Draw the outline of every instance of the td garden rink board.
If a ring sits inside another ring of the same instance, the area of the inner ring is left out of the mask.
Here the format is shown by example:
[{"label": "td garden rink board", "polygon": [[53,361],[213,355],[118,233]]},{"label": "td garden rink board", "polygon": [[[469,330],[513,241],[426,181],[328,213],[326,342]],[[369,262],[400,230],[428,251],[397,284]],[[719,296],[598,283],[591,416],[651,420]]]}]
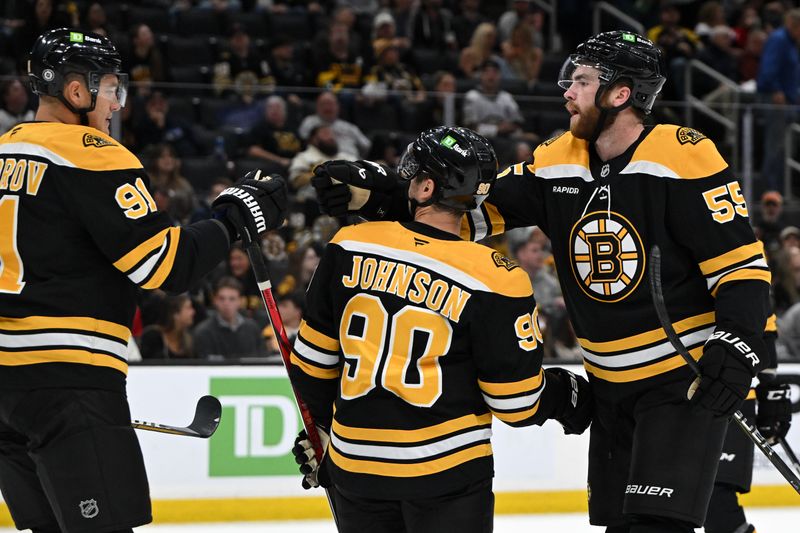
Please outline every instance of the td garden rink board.
[{"label": "td garden rink board", "polygon": [[[301,423],[284,370],[279,366],[132,366],[128,377],[128,391],[133,418],[180,426],[192,418],[196,400],[207,393],[219,397],[223,407],[222,421],[215,435],[207,440],[138,431],[147,466],[156,523],[189,521],[204,522],[247,520],[288,520],[329,517],[324,495],[318,491],[304,491],[290,450]],[[580,436],[565,436],[557,423],[549,421],[542,427],[514,429],[496,420],[492,424],[496,476],[494,482],[498,514],[580,512],[586,510],[586,484],[588,433]],[[800,506],[800,498],[757,451],[755,464],[753,493],[742,499],[749,506]],[[796,413],[800,407],[800,365],[782,365],[781,373],[794,376],[793,395]],[[796,414],[788,440],[796,452],[800,452],[800,414]],[[0,508],[0,526],[12,525],[7,510]]]}]

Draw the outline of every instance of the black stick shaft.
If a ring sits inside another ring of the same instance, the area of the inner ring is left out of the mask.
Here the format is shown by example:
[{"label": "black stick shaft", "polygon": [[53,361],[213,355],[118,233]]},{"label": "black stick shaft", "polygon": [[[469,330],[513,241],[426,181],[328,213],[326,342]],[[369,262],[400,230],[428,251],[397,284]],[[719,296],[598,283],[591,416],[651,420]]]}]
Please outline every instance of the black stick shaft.
[{"label": "black stick shaft", "polygon": [[[661,281],[661,256],[659,247],[655,244],[651,250],[649,261],[650,286],[655,309],[660,323],[674,349],[680,354],[697,376],[702,376],[699,366],[689,353],[676,333],[669,318],[663,296]],[[742,430],[796,491],[800,494],[800,479],[780,457],[759,432],[755,426],[748,422],[740,411],[736,411],[732,418]]]}]

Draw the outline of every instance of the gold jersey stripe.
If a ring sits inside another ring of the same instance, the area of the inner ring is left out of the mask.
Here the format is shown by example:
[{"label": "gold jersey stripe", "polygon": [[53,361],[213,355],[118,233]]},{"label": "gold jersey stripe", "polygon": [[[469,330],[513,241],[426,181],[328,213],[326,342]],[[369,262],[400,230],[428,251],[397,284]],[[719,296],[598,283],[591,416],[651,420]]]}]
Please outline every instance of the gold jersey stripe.
[{"label": "gold jersey stripe", "polygon": [[375,461],[351,459],[343,456],[332,447],[328,447],[328,453],[335,464],[340,468],[349,472],[382,476],[407,478],[423,476],[438,473],[475,459],[491,456],[492,452],[491,444],[486,443],[465,449],[438,459],[421,463],[415,463],[411,464],[405,463],[400,464]]},{"label": "gold jersey stripe", "polygon": [[738,247],[719,256],[700,262],[699,265],[701,271],[705,276],[724,269],[727,267],[759,255],[763,256],[763,246],[760,240],[752,243]]},{"label": "gold jersey stripe", "polygon": [[163,241],[167,238],[167,234],[172,228],[168,228],[159,232],[143,242],[136,247],[114,263],[115,267],[122,272],[126,273],[142,260],[146,256],[163,245]]},{"label": "gold jersey stripe", "polygon": [[771,274],[769,270],[742,268],[725,275],[720,279],[711,292],[712,296],[716,297],[716,295],[719,289],[723,284],[734,281],[747,280],[761,280],[771,284]]},{"label": "gold jersey stripe", "polygon": [[765,328],[765,331],[770,332],[776,332],[777,330],[777,318],[775,314],[774,313],[768,317]]},{"label": "gold jersey stripe", "polygon": [[127,327],[111,322],[88,317],[68,317],[30,316],[23,318],[16,318],[0,317],[0,330],[15,331],[28,331],[57,329],[78,330],[84,332],[95,332],[115,337],[127,344],[132,332]]},{"label": "gold jersey stripe", "polygon": [[505,396],[527,392],[534,390],[540,387],[543,379],[543,372],[540,370],[536,376],[521,381],[504,383],[489,382],[478,380],[478,383],[483,392],[492,396]]},{"label": "gold jersey stripe", "polygon": [[[666,340],[666,335],[661,327],[649,331],[613,341],[597,342],[593,342],[583,338],[578,339],[582,347],[596,353],[610,353],[626,351],[638,348],[661,341]],[[710,325],[715,322],[715,312],[710,312],[683,319],[673,323],[673,327],[678,334],[688,330]]]},{"label": "gold jersey stripe", "polygon": [[165,252],[165,256],[157,270],[147,282],[141,286],[145,289],[154,289],[160,287],[172,269],[179,244],[181,228],[175,227],[168,228],[170,236],[170,242],[168,250]]},{"label": "gold jersey stripe", "polygon": [[316,347],[325,350],[334,352],[339,351],[340,347],[339,341],[322,333],[308,325],[305,320],[301,320],[299,331],[299,335]]},{"label": "gold jersey stripe", "polygon": [[56,349],[54,350],[43,350],[20,352],[0,351],[0,366],[17,366],[46,363],[74,363],[113,368],[127,375],[128,363],[106,354],[95,353],[87,350],[69,349]]},{"label": "gold jersey stripe", "polygon": [[494,235],[500,234],[505,232],[505,223],[504,219],[497,208],[493,204],[487,203],[483,203],[484,207],[491,225],[491,234]]},{"label": "gold jersey stripe", "polygon": [[490,412],[482,415],[467,415],[428,427],[410,430],[359,428],[344,426],[334,419],[332,427],[332,431],[342,438],[354,440],[395,443],[414,443],[441,437],[465,429],[491,424],[492,418]]},{"label": "gold jersey stripe", "polygon": [[531,408],[519,412],[509,413],[492,411],[495,417],[502,421],[510,423],[522,421],[535,415],[538,410],[540,403],[538,399],[536,404]]},{"label": "gold jersey stripe", "polygon": [[291,352],[290,359],[291,363],[297,366],[306,374],[319,379],[337,379],[340,375],[340,368],[326,369],[308,364],[307,362],[297,357],[294,352]]},{"label": "gold jersey stripe", "polygon": [[[618,383],[637,381],[658,375],[680,367],[687,364],[679,354],[669,358],[650,365],[639,368],[618,371],[601,369],[584,360],[584,366],[586,370],[597,378],[606,381]],[[703,345],[688,351],[695,360],[699,360],[702,355],[703,349]]]}]

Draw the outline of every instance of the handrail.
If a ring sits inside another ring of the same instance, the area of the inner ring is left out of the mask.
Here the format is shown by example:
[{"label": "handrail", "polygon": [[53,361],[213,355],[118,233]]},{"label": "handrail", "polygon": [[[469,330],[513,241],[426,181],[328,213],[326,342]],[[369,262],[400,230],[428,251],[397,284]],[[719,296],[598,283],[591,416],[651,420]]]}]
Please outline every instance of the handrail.
[{"label": "handrail", "polygon": [[556,31],[557,25],[557,0],[552,0],[549,2],[545,0],[533,0],[534,3],[549,15],[548,18],[549,23],[548,32],[548,41],[552,52],[557,52],[561,51],[561,41],[559,36]]},{"label": "handrail", "polygon": [[645,36],[645,29],[641,22],[630,16],[618,8],[607,2],[598,2],[594,4],[593,15],[593,34],[597,34],[601,32],[601,16],[603,12],[607,13],[628,26],[629,28],[634,30],[640,35]]},{"label": "handrail", "polygon": [[[725,127],[728,143],[732,146],[731,165],[735,172],[739,172],[740,155],[739,151],[740,143],[738,127],[740,109],[738,105],[742,91],[738,84],[711,67],[696,59],[686,61],[684,83],[684,93],[687,104],[685,108],[685,123],[689,126],[693,126],[694,112],[695,110],[710,118]],[[701,98],[692,95],[693,73],[696,70],[715,80],[730,91],[734,105],[724,106],[723,109],[727,109],[732,117],[730,118],[722,113],[713,109]]]},{"label": "handrail", "polygon": [[793,197],[791,183],[791,171],[794,170],[800,172],[800,161],[794,158],[793,134],[797,133],[800,134],[800,124],[792,123],[787,128],[785,134],[785,156],[784,179],[784,196],[787,201]]}]

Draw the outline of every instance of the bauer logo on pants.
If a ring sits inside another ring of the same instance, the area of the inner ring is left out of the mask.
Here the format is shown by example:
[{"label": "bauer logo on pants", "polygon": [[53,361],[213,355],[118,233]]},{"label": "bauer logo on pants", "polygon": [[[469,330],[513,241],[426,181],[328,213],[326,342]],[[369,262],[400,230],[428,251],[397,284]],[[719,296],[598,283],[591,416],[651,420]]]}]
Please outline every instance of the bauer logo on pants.
[{"label": "bauer logo on pants", "polygon": [[79,504],[81,515],[85,518],[90,519],[96,517],[99,513],[99,508],[97,503],[95,499],[88,499],[90,500],[81,501]]},{"label": "bauer logo on pants", "polygon": [[295,405],[289,381],[283,378],[257,377],[211,378],[210,393],[219,398],[223,408],[221,423],[214,437],[210,439],[209,472],[211,477],[274,475],[291,475],[298,474],[297,466],[291,453],[295,438],[302,427],[302,422]]}]

